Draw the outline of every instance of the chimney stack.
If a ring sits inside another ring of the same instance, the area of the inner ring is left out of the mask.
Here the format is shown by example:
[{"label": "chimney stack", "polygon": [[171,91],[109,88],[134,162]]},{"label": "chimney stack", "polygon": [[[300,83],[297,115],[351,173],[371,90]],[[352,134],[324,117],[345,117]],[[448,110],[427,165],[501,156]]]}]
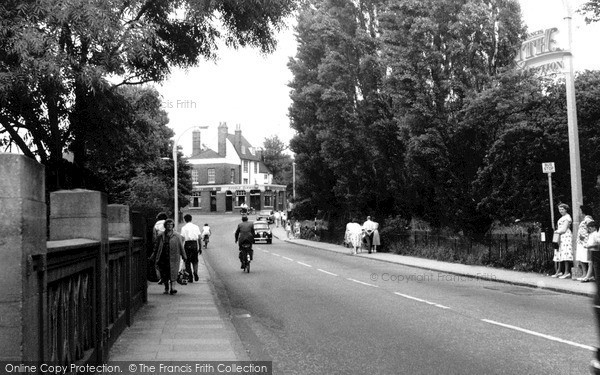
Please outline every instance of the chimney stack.
[{"label": "chimney stack", "polygon": [[193,134],[192,154],[194,156],[201,154],[201,134],[200,130],[195,130],[194,129]]},{"label": "chimney stack", "polygon": [[219,156],[224,157],[226,157],[226,145],[228,132],[228,128],[226,122],[223,122],[219,124],[218,131],[218,152]]},{"label": "chimney stack", "polygon": [[235,145],[238,150],[241,149],[241,125],[237,123],[234,137],[235,143]]}]

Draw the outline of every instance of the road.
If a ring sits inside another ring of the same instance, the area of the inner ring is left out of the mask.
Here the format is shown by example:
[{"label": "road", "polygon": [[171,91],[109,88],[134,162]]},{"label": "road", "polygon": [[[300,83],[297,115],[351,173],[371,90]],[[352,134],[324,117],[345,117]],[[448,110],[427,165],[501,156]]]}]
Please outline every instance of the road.
[{"label": "road", "polygon": [[243,273],[240,268],[233,236],[239,215],[205,216],[193,221],[210,220],[213,235],[208,250],[203,253],[222,301],[233,317],[233,322],[251,359],[273,361],[274,373],[279,374],[586,374],[597,340],[590,298],[515,286],[489,281],[494,270],[478,279],[466,278],[299,246],[274,239],[271,245],[257,244],[250,274]]}]

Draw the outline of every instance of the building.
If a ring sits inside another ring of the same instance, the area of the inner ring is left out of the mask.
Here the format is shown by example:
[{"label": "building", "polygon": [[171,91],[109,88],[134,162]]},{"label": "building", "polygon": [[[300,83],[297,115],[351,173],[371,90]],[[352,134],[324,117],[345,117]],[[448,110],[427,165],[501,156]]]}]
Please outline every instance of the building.
[{"label": "building", "polygon": [[262,149],[253,147],[242,135],[241,128],[237,126],[234,134],[229,134],[226,123],[220,123],[218,130],[218,140],[217,151],[202,148],[201,131],[194,131],[192,139],[192,155],[187,159],[192,168],[192,178],[193,186],[189,209],[200,213],[217,212],[228,212],[239,211],[240,206],[243,202],[257,210],[264,209],[283,210],[286,202],[285,185],[276,185],[272,183],[273,179],[272,173],[263,162]]}]

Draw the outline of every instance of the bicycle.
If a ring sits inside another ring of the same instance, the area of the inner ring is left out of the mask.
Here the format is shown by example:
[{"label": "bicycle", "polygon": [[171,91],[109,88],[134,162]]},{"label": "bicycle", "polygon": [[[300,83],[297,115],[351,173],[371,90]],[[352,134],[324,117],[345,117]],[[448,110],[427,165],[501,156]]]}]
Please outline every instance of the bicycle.
[{"label": "bicycle", "polygon": [[252,207],[248,208],[244,208],[240,209],[240,214],[243,215],[252,215],[256,214],[256,210]]},{"label": "bicycle", "polygon": [[250,265],[252,258],[251,254],[252,248],[250,247],[244,247],[240,250],[242,253],[240,258],[243,259],[243,271],[247,273],[251,272],[250,271]]},{"label": "bicycle", "polygon": [[245,262],[244,272],[248,273],[250,272],[250,268],[251,258],[250,254],[248,251],[244,251],[246,259]]}]

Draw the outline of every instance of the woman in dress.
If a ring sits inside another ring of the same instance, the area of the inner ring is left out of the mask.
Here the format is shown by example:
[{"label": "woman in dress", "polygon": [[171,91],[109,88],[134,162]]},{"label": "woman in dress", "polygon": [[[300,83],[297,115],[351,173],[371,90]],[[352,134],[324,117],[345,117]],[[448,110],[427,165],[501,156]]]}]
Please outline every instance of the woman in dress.
[{"label": "woman in dress", "polygon": [[348,223],[346,227],[346,238],[348,238],[350,245],[351,243],[352,250],[351,254],[357,254],[362,244],[362,227],[359,223],[357,219],[353,219],[352,222]]},{"label": "woman in dress", "polygon": [[381,245],[379,232],[378,227],[379,229],[379,223],[375,222],[375,218],[373,216],[371,219],[374,223],[374,229],[375,227],[373,234],[373,240],[372,244],[373,248],[373,252],[376,253],[377,251],[378,246],[380,246]]},{"label": "woman in dress", "polygon": [[588,225],[593,220],[591,215],[592,211],[590,207],[585,205],[580,205],[580,211],[583,218],[579,225],[577,236],[575,260],[579,262],[584,277],[576,279],[581,282],[583,279],[588,277],[588,268],[591,268],[589,264],[588,251],[586,247],[585,247],[588,241],[589,235]]},{"label": "woman in dress", "polygon": [[160,272],[161,278],[165,287],[164,294],[173,294],[177,293],[173,286],[177,279],[181,257],[186,261],[187,260],[183,245],[182,237],[174,231],[174,222],[171,218],[164,221],[165,231],[157,238],[157,245],[154,252],[150,257],[155,263]]},{"label": "woman in dress", "polygon": [[[558,209],[561,216],[557,223],[557,228],[554,232],[559,234],[559,243],[558,252],[555,252],[555,256],[554,260],[560,263],[556,274],[551,277],[557,277],[563,279],[569,278],[571,276],[570,271],[570,265],[573,260],[572,241],[572,233],[570,227],[572,219],[568,211],[570,207],[566,204],[562,203],[558,205]],[[564,271],[560,272],[562,268]]]}]

